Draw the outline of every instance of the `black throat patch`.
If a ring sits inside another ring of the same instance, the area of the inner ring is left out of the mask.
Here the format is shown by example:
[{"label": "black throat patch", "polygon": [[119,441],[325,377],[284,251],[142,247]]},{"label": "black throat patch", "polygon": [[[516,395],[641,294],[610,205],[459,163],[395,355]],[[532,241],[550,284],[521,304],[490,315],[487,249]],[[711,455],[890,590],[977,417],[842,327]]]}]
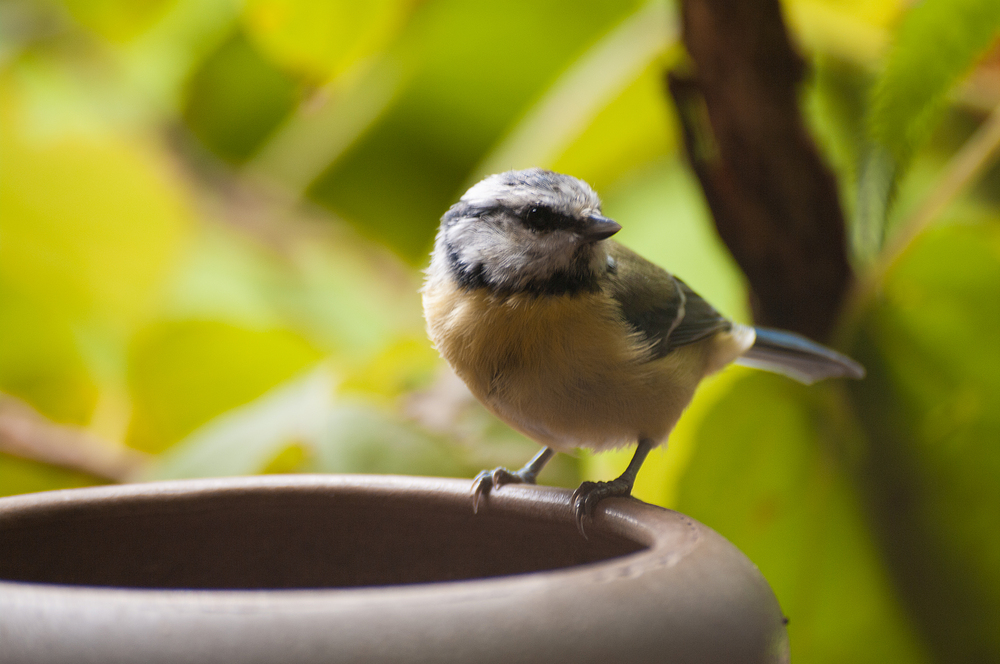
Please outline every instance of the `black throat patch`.
[{"label": "black throat patch", "polygon": [[492,283],[488,278],[482,262],[471,263],[462,260],[457,250],[448,243],[446,247],[449,270],[459,286],[468,291],[484,289],[494,295],[505,297],[525,293],[537,296],[571,296],[583,293],[594,293],[600,290],[598,277],[590,267],[591,247],[584,245],[578,248],[568,269],[555,272],[545,278],[535,279],[516,285]]}]

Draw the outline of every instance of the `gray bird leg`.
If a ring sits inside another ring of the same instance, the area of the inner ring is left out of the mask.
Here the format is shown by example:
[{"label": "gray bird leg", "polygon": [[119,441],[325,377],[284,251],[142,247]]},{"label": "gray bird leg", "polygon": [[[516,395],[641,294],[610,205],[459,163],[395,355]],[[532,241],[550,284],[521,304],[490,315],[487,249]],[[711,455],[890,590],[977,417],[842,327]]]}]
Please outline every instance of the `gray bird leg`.
[{"label": "gray bird leg", "polygon": [[625,471],[617,478],[609,482],[583,482],[570,498],[574,509],[576,523],[581,534],[586,538],[584,527],[584,518],[592,518],[596,506],[604,499],[610,497],[625,497],[630,496],[637,474],[648,454],[654,445],[653,441],[648,439],[639,440],[634,456]]},{"label": "gray bird leg", "polygon": [[556,452],[551,448],[545,447],[533,457],[533,458],[518,471],[512,472],[503,467],[498,467],[492,470],[483,470],[473,481],[472,489],[474,514],[478,511],[478,506],[481,498],[486,496],[493,489],[498,489],[505,484],[516,484],[520,483],[535,484],[537,475]]}]

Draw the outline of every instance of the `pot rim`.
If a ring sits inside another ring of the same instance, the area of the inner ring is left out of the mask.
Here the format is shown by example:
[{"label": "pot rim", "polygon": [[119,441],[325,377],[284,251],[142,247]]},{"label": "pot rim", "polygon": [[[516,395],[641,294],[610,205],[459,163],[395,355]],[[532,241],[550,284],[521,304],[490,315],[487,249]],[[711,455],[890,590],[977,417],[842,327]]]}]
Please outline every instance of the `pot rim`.
[{"label": "pot rim", "polygon": [[[490,586],[563,579],[580,583],[601,583],[610,578],[627,576],[674,565],[698,545],[705,527],[684,514],[629,498],[612,498],[602,501],[586,525],[588,534],[604,534],[632,541],[643,547],[634,552],[586,564],[491,577],[359,587],[214,589],[119,587],[0,579],[0,593],[7,586],[28,586],[42,591],[59,589],[74,594],[87,593],[136,595],[183,594],[198,593],[223,598],[227,603],[251,593],[264,593],[276,597],[283,595],[293,601],[307,593],[326,595],[326,601],[342,594],[400,593],[405,594],[422,593],[431,587],[460,595],[472,590],[490,591]],[[469,480],[454,478],[357,474],[290,474],[186,479],[76,488],[0,497],[0,521],[65,506],[87,506],[130,498],[152,498],[166,502],[175,497],[275,490],[353,490],[376,496],[411,494],[418,498],[442,499],[452,505],[466,503],[472,511],[471,485]],[[535,485],[504,485],[480,502],[479,512],[498,511],[556,522],[574,523],[570,489]]]}]

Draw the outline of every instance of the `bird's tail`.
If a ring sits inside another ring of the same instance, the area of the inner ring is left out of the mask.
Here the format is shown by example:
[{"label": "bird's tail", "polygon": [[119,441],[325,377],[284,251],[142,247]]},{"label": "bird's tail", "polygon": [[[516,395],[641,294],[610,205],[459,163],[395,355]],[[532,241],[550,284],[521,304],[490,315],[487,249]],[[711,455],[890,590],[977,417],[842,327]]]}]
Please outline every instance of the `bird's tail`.
[{"label": "bird's tail", "polygon": [[805,384],[811,384],[817,381],[833,377],[863,378],[866,372],[863,366],[844,355],[795,333],[764,327],[755,327],[756,338],[753,345],[735,363],[785,375]]}]

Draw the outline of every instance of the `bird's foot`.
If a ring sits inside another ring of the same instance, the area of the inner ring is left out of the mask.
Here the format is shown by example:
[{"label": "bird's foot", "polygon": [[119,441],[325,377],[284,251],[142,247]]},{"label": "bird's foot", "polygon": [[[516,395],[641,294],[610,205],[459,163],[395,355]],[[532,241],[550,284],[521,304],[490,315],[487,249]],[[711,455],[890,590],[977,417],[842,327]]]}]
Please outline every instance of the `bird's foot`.
[{"label": "bird's foot", "polygon": [[609,482],[594,482],[586,481],[582,483],[572,495],[571,502],[577,527],[583,537],[587,537],[584,527],[584,519],[592,519],[596,507],[603,500],[610,497],[630,497],[634,481],[626,477],[620,477]]},{"label": "bird's foot", "polygon": [[473,511],[477,514],[480,500],[486,497],[492,489],[497,489],[506,484],[535,484],[535,478],[523,469],[517,472],[513,472],[503,467],[498,467],[492,470],[485,470],[479,473],[473,481],[472,487]]}]

